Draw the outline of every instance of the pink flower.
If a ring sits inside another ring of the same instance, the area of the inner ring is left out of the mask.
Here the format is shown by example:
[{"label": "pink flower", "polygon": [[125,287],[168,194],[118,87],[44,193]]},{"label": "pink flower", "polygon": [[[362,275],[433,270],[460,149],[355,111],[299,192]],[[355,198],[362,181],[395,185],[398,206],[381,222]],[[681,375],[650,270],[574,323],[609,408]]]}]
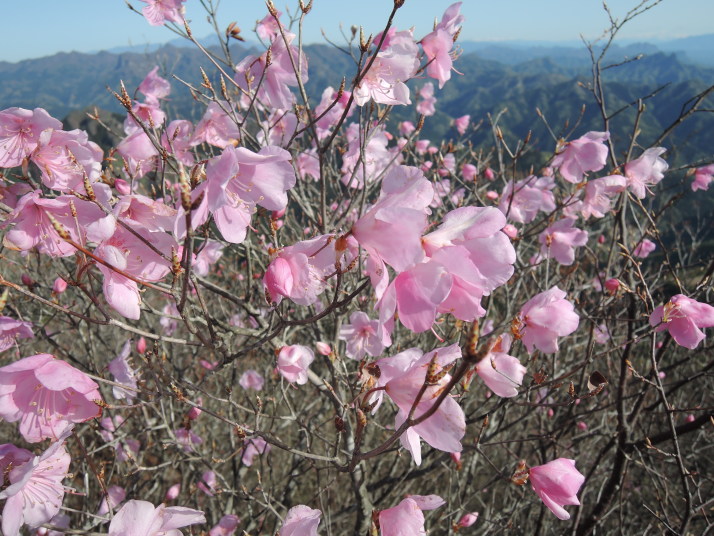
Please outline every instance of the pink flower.
[{"label": "pink flower", "polygon": [[126,497],[126,491],[123,487],[114,485],[107,488],[107,495],[102,500],[96,515],[100,516],[104,516],[109,513],[110,509],[115,510],[120,503],[123,502]]},{"label": "pink flower", "polygon": [[373,357],[380,356],[385,347],[385,342],[381,336],[381,331],[378,320],[371,320],[366,313],[359,311],[351,313],[350,320],[350,324],[345,324],[340,328],[339,339],[347,342],[346,352],[347,356],[356,360],[361,360],[367,354]]},{"label": "pink flower", "polygon": [[196,274],[204,277],[209,274],[211,266],[215,264],[222,256],[224,247],[220,242],[212,240],[208,240],[198,254],[192,264]]},{"label": "pink flower", "polygon": [[313,509],[304,505],[299,505],[291,508],[288,512],[279,531],[279,536],[317,536],[317,529],[320,522],[321,511],[317,509]]},{"label": "pink flower", "polygon": [[146,76],[137,89],[146,96],[148,101],[153,101],[155,102],[168,96],[171,91],[171,85],[169,81],[157,75],[159,67],[155,66]]},{"label": "pink flower", "polygon": [[37,147],[42,131],[49,129],[61,130],[62,126],[61,122],[53,118],[43,108],[36,108],[32,111],[21,108],[8,108],[0,112],[0,168],[11,168],[21,165],[24,159],[28,157]]},{"label": "pink flower", "polygon": [[648,239],[643,239],[635,248],[632,252],[633,256],[641,258],[645,258],[656,249],[656,244],[652,241]]},{"label": "pink flower", "polygon": [[184,0],[140,0],[148,5],[142,9],[142,13],[151,26],[160,26],[167,22],[173,22],[182,25],[185,8],[182,4],[186,1]]},{"label": "pink flower", "polygon": [[570,142],[566,142],[563,149],[555,156],[552,162],[552,167],[558,167],[561,175],[567,181],[573,183],[581,182],[585,174],[590,171],[599,171],[605,166],[608,154],[608,148],[605,143],[609,138],[609,132],[589,132],[582,137]]},{"label": "pink flower", "polygon": [[507,354],[511,345],[511,337],[507,333],[499,337],[486,355],[475,367],[476,372],[491,390],[500,397],[512,397],[517,396],[519,387],[527,370],[516,357]]},{"label": "pink flower", "polygon": [[184,120],[173,120],[167,127],[161,138],[161,145],[180,162],[185,165],[190,166],[194,164],[195,160],[192,149],[196,142],[194,138],[194,130],[193,125],[190,121]]},{"label": "pink flower", "polygon": [[241,460],[244,465],[251,467],[254,462],[255,457],[270,452],[271,447],[262,437],[256,437],[248,440],[246,443]]},{"label": "pink flower", "polygon": [[53,284],[53,288],[52,292],[57,295],[65,292],[67,288],[67,282],[63,279],[59,277],[57,278],[56,278]]},{"label": "pink flower", "polygon": [[218,524],[211,528],[209,532],[209,536],[231,536],[235,531],[237,527],[240,523],[240,519],[235,515],[231,514],[223,515]]},{"label": "pink flower", "polygon": [[[513,222],[522,223],[528,223],[535,219],[539,211],[548,212],[555,210],[555,199],[552,190],[555,185],[554,179],[550,177],[538,178],[532,175],[518,182],[510,181],[503,190],[498,208]],[[497,199],[498,195],[489,197],[491,199]]]},{"label": "pink flower", "polygon": [[131,352],[131,339],[127,339],[124,344],[118,356],[109,363],[108,368],[109,372],[114,376],[116,382],[130,389],[126,389],[116,385],[112,387],[112,392],[115,399],[126,399],[128,403],[131,403],[135,397],[137,392],[137,373],[132,367],[129,361],[129,357]]},{"label": "pink flower", "polygon": [[588,219],[591,216],[598,218],[604,217],[606,213],[610,211],[612,198],[626,189],[626,179],[619,175],[613,175],[595,179],[589,180],[586,185],[584,198],[580,210],[584,219]]},{"label": "pink flower", "polygon": [[445,30],[437,29],[427,35],[421,40],[421,44],[427,59],[429,63],[426,70],[427,75],[439,81],[439,89],[443,88],[444,84],[450,79],[453,60],[450,53],[453,46],[453,38]]},{"label": "pink flower", "polygon": [[323,355],[324,356],[328,356],[332,353],[332,349],[329,344],[326,343],[321,341],[317,341],[319,342],[316,342],[316,348],[319,354]]},{"label": "pink flower", "polygon": [[209,470],[203,472],[200,479],[197,484],[197,488],[203,492],[210,497],[212,497],[217,493],[218,489],[217,480],[216,475],[214,471]]},{"label": "pink flower", "polygon": [[475,181],[478,173],[477,167],[472,164],[466,164],[463,165],[461,170],[464,181],[471,182]]},{"label": "pink flower", "polygon": [[584,476],[575,468],[575,461],[571,459],[559,458],[546,464],[530,468],[530,481],[533,489],[545,504],[559,519],[564,520],[570,519],[570,514],[564,509],[562,505],[581,505],[576,495],[585,480]]},{"label": "pink flower", "polygon": [[170,501],[175,500],[179,496],[181,488],[181,484],[176,484],[172,485],[167,491],[165,495],[165,501]]},{"label": "pink flower", "polygon": [[9,444],[0,445],[0,469],[9,485],[0,492],[0,500],[6,499],[2,517],[2,531],[5,536],[19,536],[21,525],[25,524],[34,529],[47,522],[59,513],[65,491],[62,481],[65,477],[70,463],[70,456],[63,445],[70,432],[67,428],[60,436],[59,440],[54,443],[39,456],[34,456],[28,451]]},{"label": "pink flower", "polygon": [[[399,409],[395,421],[395,428],[399,428],[408,416],[426,379],[427,370],[433,359],[436,366],[435,373],[447,372],[443,369],[461,356],[461,348],[455,344],[448,347],[436,349],[424,355],[416,348],[408,350],[390,358],[383,358],[377,362],[382,372],[379,383]],[[441,403],[435,413],[422,422],[406,430],[400,439],[402,446],[409,450],[416,464],[421,465],[421,438],[434,448],[446,452],[462,452],[461,440],[465,433],[465,417],[462,409],[452,397],[447,396]],[[452,376],[445,374],[439,380],[432,383],[426,388],[414,410],[414,418],[418,418],[430,409]]]},{"label": "pink flower", "polygon": [[255,370],[249,369],[244,372],[239,380],[239,384],[244,390],[252,389],[256,391],[262,390],[264,384],[264,380],[262,376]]},{"label": "pink flower", "polygon": [[0,353],[8,349],[14,345],[17,338],[23,339],[35,337],[32,330],[32,323],[18,320],[5,316],[0,316]]},{"label": "pink flower", "polygon": [[516,320],[519,334],[529,353],[536,348],[545,353],[555,353],[558,349],[558,338],[571,334],[577,329],[579,322],[579,317],[574,311],[574,305],[565,299],[566,293],[556,286],[549,290],[541,293],[528,300],[521,310]]},{"label": "pink flower", "polygon": [[21,359],[0,369],[0,416],[9,422],[20,421],[19,431],[28,442],[35,443],[47,438],[57,439],[70,423],[83,422],[101,415],[101,408],[94,401],[102,401],[97,384],[84,373],[49,354],[38,354]]},{"label": "pink flower", "polygon": [[215,102],[211,102],[207,107],[201,120],[196,126],[191,144],[198,144],[205,142],[220,148],[225,148],[240,138],[240,130],[237,123],[241,120],[240,115],[236,114],[231,105],[224,101],[219,101]]},{"label": "pink flower", "polygon": [[638,158],[625,164],[625,173],[628,188],[638,199],[643,199],[650,186],[654,186],[660,182],[668,168],[667,162],[659,156],[667,151],[665,148],[659,147],[646,149],[643,154]]},{"label": "pink flower", "polygon": [[299,385],[303,385],[307,383],[308,377],[307,371],[309,366],[314,360],[314,352],[308,347],[299,345],[283,346],[279,352],[277,362],[277,368],[280,373],[285,379],[291,383],[296,383]]},{"label": "pink flower", "polygon": [[[362,106],[372,99],[377,103],[393,105],[410,105],[409,88],[404,83],[414,76],[419,66],[418,48],[410,31],[397,31],[391,27],[384,39],[381,49],[372,63],[368,72],[364,73],[357,88],[353,92],[354,100],[357,105]],[[382,34],[376,36],[374,43],[378,44]]]},{"label": "pink flower", "polygon": [[678,345],[694,350],[705,337],[700,328],[714,327],[714,307],[708,304],[699,302],[683,295],[679,294],[674,296],[663,306],[658,306],[651,315],[649,321],[650,325],[654,327],[656,332],[668,331]]},{"label": "pink flower", "polygon": [[697,169],[695,173],[695,178],[691,185],[692,191],[703,190],[707,191],[712,180],[714,173],[714,163]]},{"label": "pink flower", "polygon": [[[380,536],[414,536],[427,535],[424,527],[425,519],[422,511],[434,509],[446,503],[439,496],[418,496],[414,495],[404,499],[396,506],[379,512]],[[432,497],[437,500],[431,500]]]},{"label": "pink flower", "polygon": [[86,194],[83,183],[86,176],[90,183],[95,183],[100,179],[103,151],[96,143],[89,141],[87,133],[81,130],[66,131],[47,129],[40,134],[38,146],[31,156],[32,160],[42,172],[41,180],[48,188],[67,192],[71,190]]},{"label": "pink flower", "polygon": [[471,513],[467,513],[462,516],[458,523],[458,527],[462,528],[466,528],[471,526],[476,523],[479,517],[479,512],[473,512]]},{"label": "pink flower", "polygon": [[194,445],[199,445],[203,443],[203,439],[191,430],[184,428],[180,428],[173,431],[176,438],[177,444],[181,447],[184,452],[191,452],[195,451]]},{"label": "pink flower", "polygon": [[182,533],[176,529],[191,525],[206,522],[203,512],[180,506],[168,507],[162,504],[156,507],[148,501],[132,500],[126,503],[115,515],[110,524],[108,532],[109,536],[178,536]]},{"label": "pink flower", "polygon": [[541,244],[541,255],[554,258],[559,263],[566,266],[572,265],[575,258],[575,247],[583,246],[587,243],[588,235],[586,231],[573,227],[575,220],[574,218],[564,218],[547,227],[539,236],[539,240]]},{"label": "pink flower", "polygon": [[434,90],[432,82],[428,82],[419,90],[418,94],[420,98],[416,108],[417,113],[427,116],[432,116],[435,112],[435,105],[437,100],[434,96]]},{"label": "pink flower", "polygon": [[457,131],[460,135],[464,135],[470,123],[470,115],[467,114],[455,119],[454,120],[454,125]]}]

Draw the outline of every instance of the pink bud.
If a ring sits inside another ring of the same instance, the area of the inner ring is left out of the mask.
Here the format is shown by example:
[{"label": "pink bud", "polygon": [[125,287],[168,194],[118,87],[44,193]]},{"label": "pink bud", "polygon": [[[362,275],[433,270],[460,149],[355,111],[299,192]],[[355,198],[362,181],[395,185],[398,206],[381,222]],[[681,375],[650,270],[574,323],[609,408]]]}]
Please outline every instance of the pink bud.
[{"label": "pink bud", "polygon": [[449,175],[451,173],[446,169],[440,168],[437,172],[439,176],[444,177]]},{"label": "pink bud", "polygon": [[620,284],[619,280],[615,278],[611,278],[607,280],[606,280],[604,284],[606,290],[611,294],[612,294],[616,293],[619,288]]},{"label": "pink bud", "polygon": [[492,200],[494,200],[498,199],[499,195],[496,191],[490,190],[486,192],[486,195],[487,199]]},{"label": "pink bud", "polygon": [[286,211],[286,208],[282,208],[284,209],[273,211],[271,215],[272,219],[276,220],[281,218],[285,215]]},{"label": "pink bud", "polygon": [[[189,411],[187,415],[190,420],[195,420],[199,417],[202,412],[201,408],[197,407],[192,407]],[[202,400],[200,397],[197,402],[199,403],[197,404],[202,404]]]},{"label": "pink bud", "polygon": [[438,152],[438,148],[434,146],[430,146],[429,148],[428,146],[427,152],[432,155],[437,153]]},{"label": "pink bud", "polygon": [[511,224],[506,224],[503,228],[502,230],[509,238],[514,239],[518,236],[518,231],[516,227]]},{"label": "pink bud", "polygon": [[26,286],[31,287],[35,284],[32,278],[27,274],[22,274],[21,279],[22,283]]},{"label": "pink bud", "polygon": [[465,181],[473,181],[476,179],[477,171],[477,167],[472,164],[466,164],[462,165],[462,174]]},{"label": "pink bud", "polygon": [[136,349],[139,354],[144,354],[146,351],[147,347],[147,343],[145,338],[144,337],[140,337],[136,345]]},{"label": "pink bud", "polygon": [[547,416],[550,418],[552,418],[554,416],[554,412],[553,408],[549,408],[547,412]]},{"label": "pink bud", "polygon": [[662,371],[661,370],[658,374],[658,376],[660,379],[664,379],[666,377],[666,373]]},{"label": "pink bud", "polygon": [[577,428],[584,431],[588,429],[588,424],[582,421],[578,421],[576,424]]},{"label": "pink bud", "polygon": [[166,493],[164,501],[170,501],[175,500],[179,496],[181,488],[181,484],[175,484],[170,487]]},{"label": "pink bud", "polygon": [[692,414],[688,414],[690,415],[687,415],[686,419],[685,419],[687,423],[690,423],[695,421],[695,416]]},{"label": "pink bud", "polygon": [[212,362],[210,362],[206,360],[200,360],[199,362],[201,366],[208,370],[213,370],[218,365],[218,361]]},{"label": "pink bud", "polygon": [[599,244],[604,244],[606,240],[606,239],[605,235],[600,235],[597,240]]},{"label": "pink bud", "polygon": [[279,229],[284,225],[284,220],[280,219],[276,220],[275,221],[275,226],[278,230]]},{"label": "pink bud", "polygon": [[131,189],[128,183],[123,179],[118,178],[116,179],[115,180],[115,187],[118,193],[122,194],[123,195],[128,195],[131,193]]},{"label": "pink bud", "polygon": [[450,453],[451,460],[458,466],[462,465],[461,464],[461,453],[459,452],[454,452]]},{"label": "pink bud", "polygon": [[323,355],[324,356],[329,356],[332,352],[330,345],[324,342],[320,341],[319,340],[316,344],[316,348],[319,354]]},{"label": "pink bud", "polygon": [[58,294],[64,293],[67,287],[67,282],[63,279],[59,277],[55,279],[53,286],[53,293]]},{"label": "pink bud", "polygon": [[663,341],[658,341],[655,346],[656,346],[657,349],[661,348],[663,345]]},{"label": "pink bud", "polygon": [[493,170],[489,167],[484,170],[483,174],[486,179],[492,182],[495,178],[495,174]]},{"label": "pink bud", "polygon": [[479,514],[478,512],[473,512],[471,513],[464,514],[458,523],[458,526],[463,528],[472,526],[478,520]]}]

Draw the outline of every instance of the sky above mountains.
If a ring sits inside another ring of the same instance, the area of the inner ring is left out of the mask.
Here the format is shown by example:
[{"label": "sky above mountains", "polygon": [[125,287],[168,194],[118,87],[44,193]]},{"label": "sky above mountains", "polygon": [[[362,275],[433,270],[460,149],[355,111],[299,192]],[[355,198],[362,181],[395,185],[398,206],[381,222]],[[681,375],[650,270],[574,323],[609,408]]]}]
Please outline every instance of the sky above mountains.
[{"label": "sky above mountains", "polygon": [[[0,7],[4,24],[0,36],[0,61],[16,61],[70,51],[91,52],[119,47],[163,43],[177,36],[166,28],[150,26],[143,17],[132,12],[123,0],[34,0],[30,2],[6,1]],[[474,41],[536,40],[578,42],[581,34],[588,39],[596,39],[608,25],[608,18],[602,6],[602,0],[500,0],[496,2],[484,0],[465,0],[461,9],[466,18],[460,39]],[[620,35],[622,39],[655,41],[711,33],[714,16],[714,0],[664,0],[659,4],[626,25]],[[349,36],[351,24],[363,25],[366,33],[375,33],[382,29],[392,6],[392,0],[314,0],[314,7],[304,24],[304,43],[324,42],[321,31],[338,44],[345,43],[340,33],[340,22],[345,34]],[[407,0],[394,19],[398,29],[416,27],[415,35],[421,36],[430,31],[435,17],[439,17],[453,0]],[[263,0],[212,0],[219,5],[219,24],[222,29],[235,20],[247,39],[254,40],[253,27],[267,12]],[[187,0],[187,14],[195,35],[203,37],[213,32],[198,0]],[[608,0],[612,15],[621,20],[628,11],[639,4],[640,0]],[[285,13],[285,6],[295,9],[298,0],[274,0],[276,6]],[[139,11],[145,4],[138,0],[129,0]]]}]

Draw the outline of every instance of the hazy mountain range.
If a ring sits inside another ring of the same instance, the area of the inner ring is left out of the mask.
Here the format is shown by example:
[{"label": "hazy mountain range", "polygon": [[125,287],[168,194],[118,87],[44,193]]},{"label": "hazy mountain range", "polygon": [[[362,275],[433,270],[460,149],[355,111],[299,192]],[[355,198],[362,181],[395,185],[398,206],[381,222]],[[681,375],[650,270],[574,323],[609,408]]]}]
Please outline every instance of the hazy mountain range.
[{"label": "hazy mountain range", "polygon": [[[536,108],[543,112],[556,136],[567,134],[576,123],[575,137],[588,130],[602,128],[602,121],[588,88],[591,78],[589,54],[583,46],[565,46],[561,44],[516,42],[492,43],[463,42],[461,46],[463,52],[455,65],[461,75],[455,73],[442,91],[437,91],[437,114],[427,120],[423,136],[436,140],[453,135],[450,125],[451,118],[469,113],[476,122],[507,109],[500,122],[507,139],[513,142],[531,131],[534,146],[551,152],[554,142],[544,122],[537,117]],[[181,80],[200,88],[200,65],[215,79],[216,71],[201,52],[179,42],[152,49],[143,47],[90,54],[66,53],[14,63],[0,62],[0,109],[15,106],[30,108],[41,106],[60,119],[74,111],[94,106],[113,112],[124,111],[105,86],[117,90],[121,79],[131,93],[153,65],[159,65],[164,73],[175,73],[172,94],[167,106],[170,117],[197,119],[204,109]],[[634,126],[637,99],[645,97],[646,111],[640,123],[640,142],[644,147],[675,119],[688,100],[714,83],[714,66],[713,57],[704,53],[705,49],[714,50],[713,34],[652,44],[632,43],[613,46],[602,66],[626,63],[604,70],[608,89],[608,114],[622,110],[613,121],[613,137],[629,136]],[[348,85],[356,69],[350,56],[326,45],[305,46],[310,61],[307,91],[317,99],[327,85],[338,87],[345,73]],[[714,129],[714,114],[699,113],[679,128],[667,142],[671,159],[712,159],[711,133]],[[492,143],[491,128],[484,126],[472,135],[473,143]],[[253,46],[232,46],[233,61],[238,62]],[[395,107],[395,117],[414,119],[414,108]],[[426,81],[417,79],[410,84],[417,88]],[[714,108],[711,97],[705,107]],[[75,114],[73,121],[77,121],[83,116]]]}]

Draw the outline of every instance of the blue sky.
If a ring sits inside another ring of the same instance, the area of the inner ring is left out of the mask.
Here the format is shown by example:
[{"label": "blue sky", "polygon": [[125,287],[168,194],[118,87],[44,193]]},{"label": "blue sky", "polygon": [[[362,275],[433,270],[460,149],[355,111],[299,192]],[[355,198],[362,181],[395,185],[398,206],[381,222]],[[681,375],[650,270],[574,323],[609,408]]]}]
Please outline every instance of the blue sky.
[{"label": "blue sky", "polygon": [[[0,34],[0,60],[13,61],[71,51],[89,52],[123,46],[165,42],[175,37],[168,29],[151,27],[145,20],[128,9],[124,0],[3,0],[0,7],[3,22]],[[467,40],[492,41],[515,40],[578,41],[580,33],[591,39],[601,34],[608,22],[600,0],[464,0],[462,10],[466,17],[461,39]],[[623,30],[622,37],[626,39],[667,39],[714,32],[714,0],[666,0],[631,23]],[[367,32],[376,32],[382,27],[392,5],[392,0],[314,0],[314,7],[305,24],[305,43],[321,41],[321,28],[334,40],[340,40],[339,23],[343,23],[346,33],[352,24],[362,24]],[[430,30],[434,17],[439,17],[453,0],[407,0],[395,19],[398,28],[416,27],[416,35],[421,36]],[[222,28],[235,20],[245,35],[266,12],[264,0],[214,0],[220,2],[219,19]],[[206,21],[199,0],[187,0],[187,15],[197,36],[207,36],[212,30]],[[608,0],[614,16],[622,17],[639,0]],[[274,0],[277,7],[283,10],[285,5],[296,6],[298,0]],[[138,0],[130,0],[139,10],[144,4]]]}]

